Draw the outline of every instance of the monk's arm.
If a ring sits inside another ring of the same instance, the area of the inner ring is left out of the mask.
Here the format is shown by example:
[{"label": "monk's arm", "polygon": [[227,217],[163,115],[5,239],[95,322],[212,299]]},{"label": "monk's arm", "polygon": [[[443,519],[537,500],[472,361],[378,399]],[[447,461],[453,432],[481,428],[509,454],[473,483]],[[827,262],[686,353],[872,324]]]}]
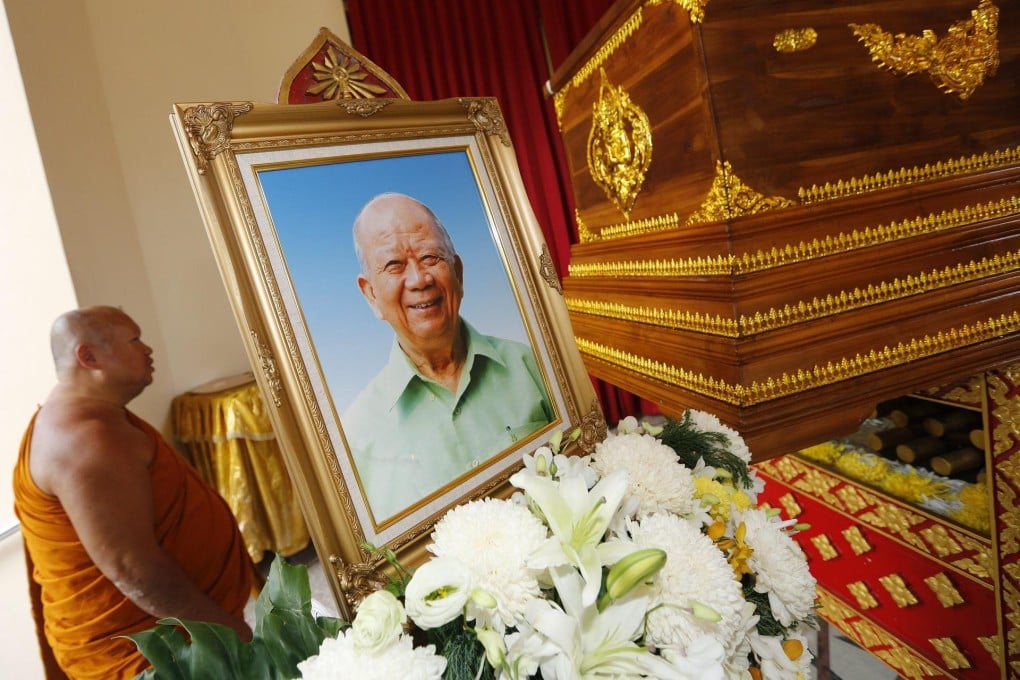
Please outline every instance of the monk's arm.
[{"label": "monk's arm", "polygon": [[[176,562],[159,545],[155,534],[153,502],[148,465],[152,443],[145,434],[130,425],[93,420],[77,428],[69,437],[69,454],[58,472],[51,469],[50,486],[63,505],[84,547],[102,573],[142,610],[157,618],[170,617],[223,624],[235,630],[243,640],[251,639],[251,630],[242,619],[228,612],[199,589]],[[203,546],[195,545],[194,550],[202,550]]]}]

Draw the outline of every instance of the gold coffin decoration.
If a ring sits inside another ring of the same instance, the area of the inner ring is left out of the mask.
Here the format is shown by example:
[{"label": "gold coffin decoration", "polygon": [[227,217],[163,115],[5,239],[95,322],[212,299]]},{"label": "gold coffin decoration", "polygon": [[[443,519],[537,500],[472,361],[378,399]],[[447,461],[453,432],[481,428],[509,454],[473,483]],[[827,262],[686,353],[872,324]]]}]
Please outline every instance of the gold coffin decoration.
[{"label": "gold coffin decoration", "polygon": [[[690,3],[655,0],[619,0],[555,73],[549,84],[572,178],[580,243],[574,245],[563,288],[577,342],[590,373],[657,403],[668,414],[692,407],[713,412],[744,434],[759,460],[852,432],[877,402],[1020,360],[1020,90],[1020,13],[1001,11],[994,0],[911,1],[888,6],[851,1],[806,14],[801,3],[777,2],[756,6],[724,0]],[[862,42],[861,35],[893,37],[879,50]]]}]

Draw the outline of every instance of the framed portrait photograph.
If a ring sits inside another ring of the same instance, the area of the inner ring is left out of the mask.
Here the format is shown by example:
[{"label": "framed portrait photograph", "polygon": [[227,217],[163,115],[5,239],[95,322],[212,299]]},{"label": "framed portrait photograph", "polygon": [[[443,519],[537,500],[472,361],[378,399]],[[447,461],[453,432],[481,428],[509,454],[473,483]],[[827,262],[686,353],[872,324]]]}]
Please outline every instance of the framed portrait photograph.
[{"label": "framed portrait photograph", "polygon": [[316,549],[327,568],[343,614],[384,580],[385,563],[371,547],[392,549],[409,566],[422,560],[431,526],[451,507],[474,498],[511,493],[506,479],[522,465],[522,458],[561,434],[580,431],[569,452],[588,452],[605,433],[605,422],[576,347],[558,279],[523,186],[501,112],[493,98],[473,98],[426,102],[374,99],[291,105],[228,102],[175,104],[171,118],[228,294]]}]

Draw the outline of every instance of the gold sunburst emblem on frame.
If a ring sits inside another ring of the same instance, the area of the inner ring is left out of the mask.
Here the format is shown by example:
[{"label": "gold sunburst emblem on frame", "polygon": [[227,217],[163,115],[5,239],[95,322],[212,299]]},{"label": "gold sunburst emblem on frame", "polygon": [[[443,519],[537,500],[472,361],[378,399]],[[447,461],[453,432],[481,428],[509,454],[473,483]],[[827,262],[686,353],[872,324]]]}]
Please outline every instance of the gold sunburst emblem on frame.
[{"label": "gold sunburst emblem on frame", "polygon": [[360,63],[346,55],[338,53],[334,46],[328,46],[322,64],[312,62],[313,77],[317,82],[306,89],[306,95],[321,95],[324,100],[352,98],[371,98],[386,92],[385,88],[365,81],[369,74],[363,70]]},{"label": "gold sunburst emblem on frame", "polygon": [[652,141],[649,120],[643,110],[632,102],[624,88],[612,85],[601,70],[602,81],[599,97],[593,107],[593,119],[587,147],[588,167],[593,179],[627,219],[642,188],[652,155]]}]

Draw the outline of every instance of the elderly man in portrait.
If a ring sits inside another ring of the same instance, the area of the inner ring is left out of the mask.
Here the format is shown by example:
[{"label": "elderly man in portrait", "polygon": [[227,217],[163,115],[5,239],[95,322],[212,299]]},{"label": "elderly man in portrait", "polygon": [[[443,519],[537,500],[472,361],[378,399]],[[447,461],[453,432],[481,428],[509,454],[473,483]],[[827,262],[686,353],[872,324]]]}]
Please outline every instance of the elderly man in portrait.
[{"label": "elderly man in portrait", "polygon": [[551,422],[554,415],[533,350],[522,343],[481,334],[459,315],[464,289],[463,264],[446,229],[432,211],[422,203],[403,194],[386,193],[369,200],[355,220],[353,230],[355,250],[362,268],[357,285],[378,319],[388,322],[395,335],[387,364],[360,393],[341,419],[371,509],[377,521],[387,518],[447,484]]}]

